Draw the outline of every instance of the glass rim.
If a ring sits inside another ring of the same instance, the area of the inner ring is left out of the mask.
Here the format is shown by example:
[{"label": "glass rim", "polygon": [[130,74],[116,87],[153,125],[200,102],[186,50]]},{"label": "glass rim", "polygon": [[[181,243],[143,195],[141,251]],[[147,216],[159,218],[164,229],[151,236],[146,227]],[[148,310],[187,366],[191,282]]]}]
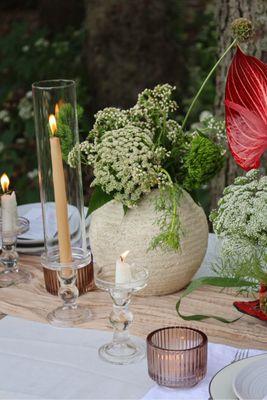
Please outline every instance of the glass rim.
[{"label": "glass rim", "polygon": [[83,250],[82,248],[74,247],[71,248],[72,252],[72,256],[73,260],[69,262],[61,263],[59,259],[60,258],[60,254],[58,246],[57,246],[41,254],[41,263],[43,267],[51,270],[70,269],[78,269],[82,268],[90,263],[92,259],[92,255],[89,249]]},{"label": "glass rim", "polygon": [[[144,274],[144,276],[138,279],[134,279],[129,282],[125,283],[115,283],[106,279],[100,277],[99,274],[99,270],[101,270],[101,267],[99,267],[97,262],[93,261],[94,274],[95,278],[95,282],[104,287],[104,286],[108,289],[113,289],[117,288],[118,289],[124,289],[124,290],[128,289],[132,289],[139,284],[144,283],[142,282],[147,282],[149,278],[149,273],[147,268],[140,266],[132,265],[130,264],[133,268],[141,270]],[[105,265],[109,267],[109,264]]]},{"label": "glass rim", "polygon": [[[207,335],[203,332],[197,329],[189,327],[183,326],[168,326],[170,327],[165,327],[157,329],[149,333],[146,340],[148,346],[157,349],[170,353],[171,352],[177,353],[178,352],[186,352],[194,350],[200,348],[204,347],[207,344],[208,340]],[[201,336],[202,340],[199,344],[193,347],[188,348],[184,349],[167,349],[166,347],[162,347],[158,346],[153,343],[152,342],[152,337],[157,333],[161,331],[169,330],[171,329],[181,329],[193,331],[197,333]]]},{"label": "glass rim", "polygon": [[34,82],[32,85],[32,89],[42,90],[46,90],[61,89],[71,87],[76,85],[76,84],[75,80],[67,79],[59,79],[42,80]]}]

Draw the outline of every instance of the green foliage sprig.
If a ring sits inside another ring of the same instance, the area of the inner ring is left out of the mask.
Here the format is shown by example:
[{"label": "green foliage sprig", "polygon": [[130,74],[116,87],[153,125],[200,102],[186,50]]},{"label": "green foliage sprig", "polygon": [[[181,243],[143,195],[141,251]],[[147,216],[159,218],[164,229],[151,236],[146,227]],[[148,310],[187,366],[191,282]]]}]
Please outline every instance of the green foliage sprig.
[{"label": "green foliage sprig", "polygon": [[[62,154],[64,161],[68,162],[68,156],[73,147],[75,140],[75,130],[78,128],[75,126],[76,120],[75,111],[72,105],[67,103],[60,106],[57,118],[57,130],[56,135],[60,138]],[[79,121],[83,114],[83,108],[78,105],[77,108],[77,117]]]},{"label": "green foliage sprig", "polygon": [[149,249],[155,249],[159,247],[164,250],[172,249],[175,250],[180,250],[180,240],[183,233],[180,218],[179,211],[179,207],[180,201],[182,194],[182,188],[177,184],[173,184],[171,179],[168,173],[165,171],[163,172],[168,176],[169,184],[164,186],[160,188],[160,195],[156,198],[155,205],[155,210],[158,214],[158,218],[155,222],[161,232],[153,238],[150,244]]}]

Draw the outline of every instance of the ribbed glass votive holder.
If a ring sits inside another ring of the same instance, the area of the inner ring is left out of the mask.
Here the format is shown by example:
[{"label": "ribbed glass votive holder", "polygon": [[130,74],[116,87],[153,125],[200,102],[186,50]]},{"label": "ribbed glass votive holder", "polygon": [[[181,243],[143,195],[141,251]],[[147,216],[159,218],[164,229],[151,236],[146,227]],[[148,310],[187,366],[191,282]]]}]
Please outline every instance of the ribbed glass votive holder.
[{"label": "ribbed glass votive holder", "polygon": [[155,331],[149,334],[147,338],[147,348],[148,370],[149,376],[160,385],[171,387],[179,387],[184,388],[194,386],[205,377],[207,366],[207,336],[202,332],[195,329],[183,327],[167,327]]}]

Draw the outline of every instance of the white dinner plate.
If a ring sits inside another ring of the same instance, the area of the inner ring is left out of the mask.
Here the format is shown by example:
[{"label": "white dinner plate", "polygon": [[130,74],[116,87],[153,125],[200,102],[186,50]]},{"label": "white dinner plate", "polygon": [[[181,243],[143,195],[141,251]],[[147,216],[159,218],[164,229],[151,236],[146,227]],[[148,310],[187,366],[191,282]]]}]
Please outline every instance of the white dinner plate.
[{"label": "white dinner plate", "polygon": [[224,399],[233,400],[237,400],[238,398],[234,391],[233,386],[233,382],[236,377],[239,373],[244,368],[258,360],[263,360],[267,361],[267,354],[263,354],[251,357],[238,361],[227,366],[220,370],[212,379],[209,386],[210,396],[213,400],[226,400]]},{"label": "white dinner plate", "polygon": [[[29,246],[35,246],[39,248],[43,248],[43,230],[42,221],[40,224],[41,218],[41,203],[32,203],[18,206],[18,216],[27,216],[30,221],[30,232],[31,228],[31,222],[30,213],[33,209],[35,211],[35,215],[40,213],[40,218],[38,218],[39,222],[37,221],[33,221],[34,229],[38,229],[37,235],[39,239],[35,239],[25,238],[24,235],[18,236],[17,245],[26,249]],[[71,235],[73,236],[77,233],[78,227],[78,222],[74,215],[70,217],[70,221]],[[88,208],[84,207],[85,214],[86,218],[85,223],[86,221],[86,230],[89,226],[90,222],[90,216],[87,216]]]},{"label": "white dinner plate", "polygon": [[251,400],[249,399],[258,400],[262,400],[267,394],[267,358],[256,360],[245,367],[239,372],[233,380],[233,388],[235,393],[240,400]]}]

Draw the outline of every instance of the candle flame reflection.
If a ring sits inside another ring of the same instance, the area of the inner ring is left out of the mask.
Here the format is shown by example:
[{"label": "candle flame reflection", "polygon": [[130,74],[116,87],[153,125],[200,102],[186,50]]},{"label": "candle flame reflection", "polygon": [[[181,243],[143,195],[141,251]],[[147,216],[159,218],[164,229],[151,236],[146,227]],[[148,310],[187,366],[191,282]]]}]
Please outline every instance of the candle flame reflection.
[{"label": "candle flame reflection", "polygon": [[1,185],[3,192],[7,192],[9,187],[10,181],[6,173],[2,174],[0,181],[1,181]]},{"label": "candle flame reflection", "polygon": [[130,251],[128,250],[126,251],[120,255],[120,258],[123,263],[125,259],[126,258]]},{"label": "candle flame reflection", "polygon": [[57,124],[56,119],[54,114],[50,114],[52,115],[49,115],[49,124],[52,135],[56,135],[55,134],[57,130]]}]

